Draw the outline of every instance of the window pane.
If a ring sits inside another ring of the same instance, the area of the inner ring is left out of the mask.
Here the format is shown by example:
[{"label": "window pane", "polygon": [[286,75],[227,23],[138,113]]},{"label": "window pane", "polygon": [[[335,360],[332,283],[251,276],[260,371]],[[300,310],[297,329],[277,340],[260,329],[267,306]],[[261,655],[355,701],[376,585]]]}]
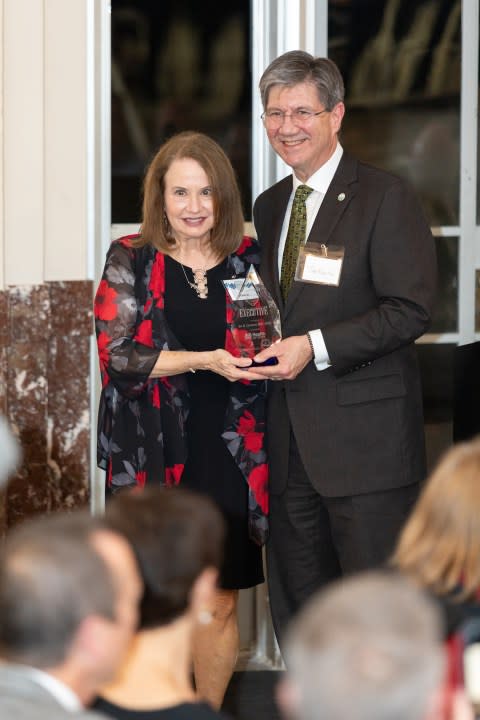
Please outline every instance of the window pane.
[{"label": "window pane", "polygon": [[424,406],[425,423],[447,422],[452,420],[453,399],[454,389],[453,384],[454,370],[453,366],[455,345],[449,344],[418,344],[417,351],[421,375]]},{"label": "window pane", "polygon": [[480,270],[476,270],[476,277],[475,300],[475,331],[480,333]]},{"label": "window pane", "polygon": [[176,132],[191,129],[207,133],[220,143],[231,159],[239,180],[246,217],[250,218],[251,196],[250,164],[251,148],[251,80],[249,54],[250,3],[243,0],[231,0],[227,3],[219,3],[214,0],[178,0],[171,2],[156,0],[112,0],[112,223],[135,222],[140,219],[141,187],[145,167],[162,142]]},{"label": "window pane", "polygon": [[458,238],[448,237],[437,237],[436,241],[438,272],[438,288],[435,309],[430,332],[435,333],[449,333],[458,331]]},{"label": "window pane", "polygon": [[[480,123],[477,122],[477,207],[476,212],[477,220],[476,218],[477,225],[480,225]],[[480,101],[480,62],[479,64],[479,72],[478,85],[479,91],[477,95],[477,108]],[[479,16],[479,24],[480,22],[480,14]],[[477,46],[477,54],[479,50]]]},{"label": "window pane", "polygon": [[345,78],[347,111],[342,129],[342,144],[359,158],[409,179],[416,189],[432,225],[457,225],[459,216],[459,140],[461,29],[461,2],[456,0],[353,0],[347,3],[329,0],[329,56],[337,62]]}]

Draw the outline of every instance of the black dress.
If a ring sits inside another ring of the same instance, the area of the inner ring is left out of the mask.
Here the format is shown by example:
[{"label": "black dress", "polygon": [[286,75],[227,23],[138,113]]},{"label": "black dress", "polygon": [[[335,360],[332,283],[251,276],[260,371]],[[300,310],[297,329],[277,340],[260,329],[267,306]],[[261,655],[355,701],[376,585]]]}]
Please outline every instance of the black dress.
[{"label": "black dress", "polygon": [[[225,589],[238,589],[251,587],[264,581],[261,548],[249,539],[248,532],[247,506],[248,502],[248,486],[221,437],[223,430],[230,382],[219,375],[208,370],[188,374],[188,380],[191,408],[187,423],[188,455],[181,481],[182,487],[187,487],[210,496],[221,509],[226,520],[227,530],[224,559],[219,585]],[[165,295],[165,311],[167,322],[178,340],[186,350],[205,351],[224,347],[226,326],[225,291],[221,281],[227,278],[225,261],[207,271],[208,285],[208,298],[200,299],[194,289],[189,286],[180,263],[167,256],[165,260],[166,286],[169,290]],[[191,270],[185,267],[185,272],[189,282],[194,281]]]},{"label": "black dress", "polygon": [[92,707],[96,711],[103,712],[106,716],[121,720],[222,720],[226,720],[226,716],[215,711],[206,703],[184,703],[159,710],[137,710],[121,707],[111,703],[103,698],[98,698]]}]

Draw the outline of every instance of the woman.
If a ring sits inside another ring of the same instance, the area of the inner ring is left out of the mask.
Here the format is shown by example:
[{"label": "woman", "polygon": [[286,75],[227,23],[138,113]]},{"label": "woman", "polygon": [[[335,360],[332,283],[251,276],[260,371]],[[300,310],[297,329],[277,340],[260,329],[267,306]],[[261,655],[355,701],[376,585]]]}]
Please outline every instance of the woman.
[{"label": "woman", "polygon": [[445,609],[447,625],[446,632],[448,637],[468,619],[480,616],[480,439],[470,442],[456,445],[447,452],[428,481],[400,536],[392,561],[395,566],[437,597]]},{"label": "woman", "polygon": [[214,594],[220,558],[223,533],[222,517],[211,501],[194,493],[179,489],[168,490],[152,486],[142,493],[132,492],[120,494],[107,504],[106,525],[124,535],[134,550],[144,584],[144,592],[140,607],[140,623],[131,651],[113,684],[103,689],[101,697],[96,700],[95,708],[118,720],[217,720],[220,716],[205,703],[198,702],[191,684],[191,653],[192,633],[197,623],[204,621],[208,614]]},{"label": "woman", "polygon": [[264,446],[264,416],[265,382],[250,368],[251,360],[239,357],[227,321],[233,309],[221,281],[244,277],[251,263],[259,264],[259,248],[253,239],[243,236],[243,220],[239,192],[229,160],[219,146],[204,134],[185,132],[170,139],[155,156],[145,176],[142,233],[112,242],[95,300],[97,338],[103,384],[98,423],[98,465],[106,470],[109,491],[152,483],[187,486],[214,498],[228,521],[225,556],[211,624],[196,633],[194,653],[195,680],[199,693],[219,708],[238,654],[237,590],[263,582],[261,551],[267,532],[267,467]]}]

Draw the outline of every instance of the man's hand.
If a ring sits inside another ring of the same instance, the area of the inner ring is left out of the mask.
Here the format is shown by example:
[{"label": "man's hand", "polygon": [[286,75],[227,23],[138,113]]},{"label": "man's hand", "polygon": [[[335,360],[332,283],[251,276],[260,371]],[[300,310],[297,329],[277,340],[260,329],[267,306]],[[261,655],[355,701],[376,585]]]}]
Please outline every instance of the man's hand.
[{"label": "man's hand", "polygon": [[305,333],[305,335],[293,336],[287,338],[274,344],[254,357],[255,362],[263,362],[271,357],[275,357],[279,360],[277,365],[256,367],[254,369],[255,373],[271,380],[291,380],[297,377],[297,376],[312,359],[312,352],[308,337]]}]

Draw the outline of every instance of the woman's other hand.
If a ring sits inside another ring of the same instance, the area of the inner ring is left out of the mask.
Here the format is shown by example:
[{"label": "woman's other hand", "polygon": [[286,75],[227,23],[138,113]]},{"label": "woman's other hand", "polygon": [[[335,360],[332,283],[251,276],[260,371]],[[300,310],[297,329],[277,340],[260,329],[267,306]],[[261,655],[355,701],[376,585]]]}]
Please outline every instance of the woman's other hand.
[{"label": "woman's other hand", "polygon": [[236,357],[224,349],[219,349],[212,351],[201,354],[206,356],[206,364],[204,368],[216,373],[224,377],[228,380],[232,382],[240,380],[264,380],[265,378],[257,373],[251,368],[252,362],[251,358],[240,357]]}]

